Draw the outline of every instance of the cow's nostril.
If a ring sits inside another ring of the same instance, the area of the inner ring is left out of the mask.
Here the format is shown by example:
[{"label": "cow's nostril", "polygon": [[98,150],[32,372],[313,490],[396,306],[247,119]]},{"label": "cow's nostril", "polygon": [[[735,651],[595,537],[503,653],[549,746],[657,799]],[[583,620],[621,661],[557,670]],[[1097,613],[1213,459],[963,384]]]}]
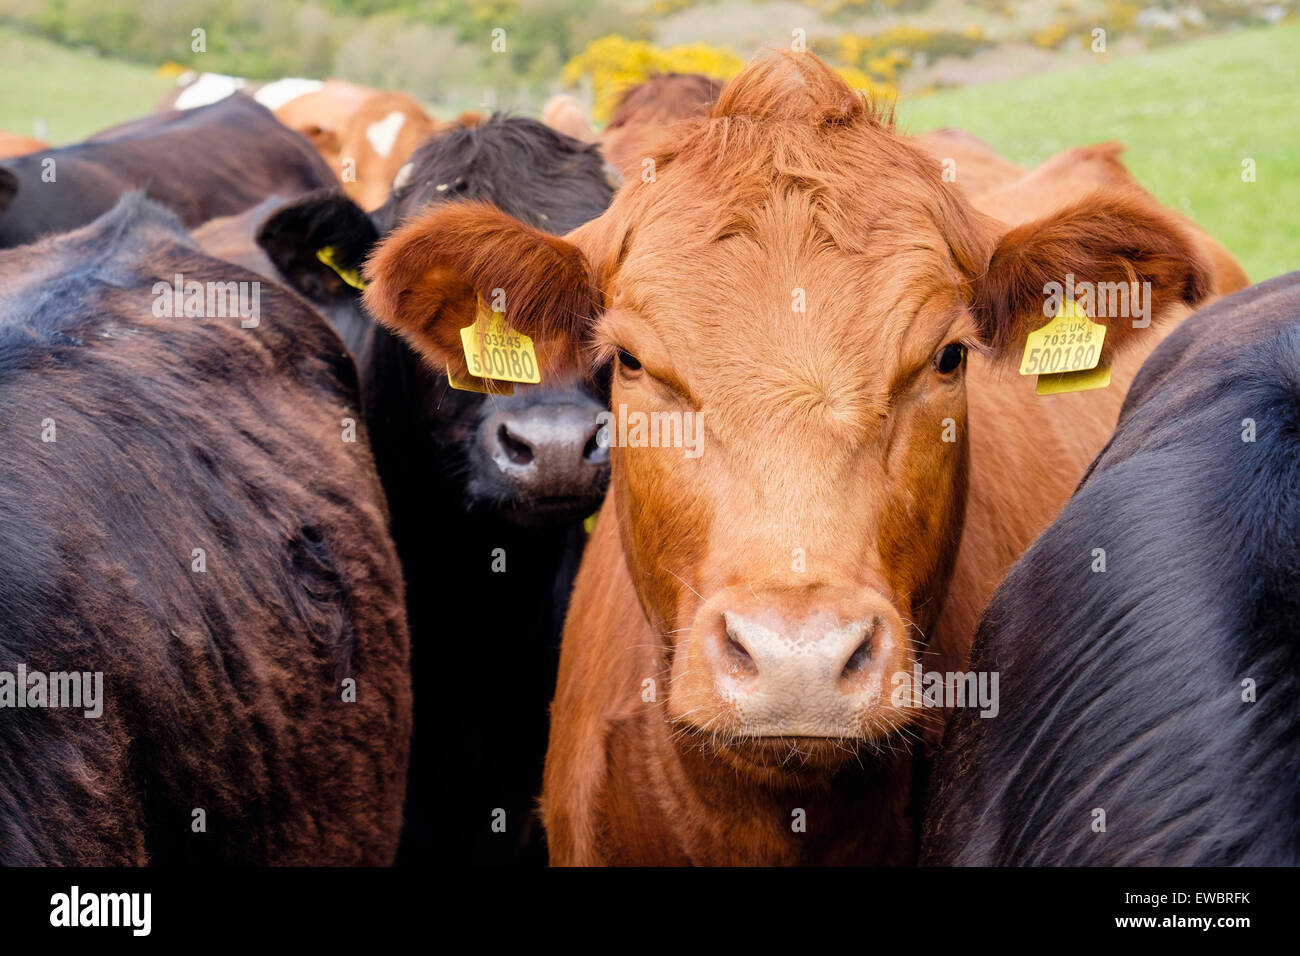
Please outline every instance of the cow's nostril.
[{"label": "cow's nostril", "polygon": [[498,430],[498,441],[511,462],[518,465],[526,465],[531,463],[534,458],[533,447],[511,435],[506,425],[502,423]]},{"label": "cow's nostril", "polygon": [[756,676],[758,672],[757,664],[749,652],[732,634],[728,633],[727,637],[726,654],[727,664],[732,676]]},{"label": "cow's nostril", "polygon": [[868,638],[860,643],[849,658],[842,672],[842,678],[852,678],[869,666],[872,656],[872,640]]},{"label": "cow's nostril", "polygon": [[591,436],[586,443],[583,450],[583,460],[594,463],[602,463],[608,459],[608,451],[599,439],[600,430],[596,430]]}]

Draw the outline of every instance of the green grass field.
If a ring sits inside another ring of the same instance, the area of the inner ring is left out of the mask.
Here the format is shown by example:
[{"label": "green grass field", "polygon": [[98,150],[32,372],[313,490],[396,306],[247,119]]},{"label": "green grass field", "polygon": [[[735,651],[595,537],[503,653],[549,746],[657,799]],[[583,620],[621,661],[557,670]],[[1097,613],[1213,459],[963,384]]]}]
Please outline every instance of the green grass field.
[{"label": "green grass field", "polygon": [[[900,103],[899,123],[914,133],[941,126],[958,126],[981,136],[1002,154],[1028,167],[1067,147],[1115,139],[1129,146],[1124,158],[1132,173],[1163,202],[1190,215],[1236,255],[1254,282],[1300,268],[1300,57],[1300,24],[1216,36],[1088,68],[945,92]],[[1242,182],[1242,161],[1255,159],[1255,183]]]},{"label": "green grass field", "polygon": [[32,136],[37,121],[43,119],[48,127],[47,139],[56,145],[76,141],[89,134],[146,112],[173,86],[175,80],[160,76],[146,67],[100,57],[21,34],[9,28],[0,28],[0,130]]},{"label": "green grass field", "polygon": [[[1010,159],[1029,167],[1066,147],[1115,139],[1130,147],[1124,158],[1132,171],[1160,200],[1192,216],[1236,254],[1255,282],[1300,267],[1300,86],[1300,23],[1283,27],[1236,32],[1075,70],[956,90],[905,100],[899,107],[900,125],[916,133],[938,126],[958,126],[978,134]],[[173,81],[147,68],[65,48],[0,27],[0,129],[32,135],[35,119],[44,118],[52,143],[68,142],[146,111],[171,87]],[[1242,182],[1242,160],[1255,160],[1256,182]]]}]

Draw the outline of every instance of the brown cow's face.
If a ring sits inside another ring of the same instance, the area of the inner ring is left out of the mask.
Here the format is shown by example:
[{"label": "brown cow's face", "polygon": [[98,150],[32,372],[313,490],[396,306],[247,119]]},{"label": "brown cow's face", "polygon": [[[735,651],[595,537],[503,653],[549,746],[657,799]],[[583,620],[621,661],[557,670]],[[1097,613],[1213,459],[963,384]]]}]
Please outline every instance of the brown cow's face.
[{"label": "brown cow's face", "polygon": [[[1173,303],[1195,304],[1211,289],[1208,267],[1181,228],[1148,199],[1120,193],[1094,197],[997,238],[931,164],[815,59],[792,57],[752,68],[729,85],[708,120],[660,155],[654,181],[632,180],[603,215],[559,241],[481,207],[444,208],[399,228],[369,263],[368,307],[433,361],[463,375],[456,330],[473,320],[475,296],[503,289],[508,323],[536,338],[543,366],[571,365],[597,354],[617,361],[612,387],[612,495],[631,583],[652,630],[662,697],[684,748],[715,747],[741,767],[787,762],[797,745],[803,766],[841,764],[862,744],[890,748],[887,738],[923,711],[891,701],[894,674],[910,669],[939,610],[963,526],[967,467],[965,344],[985,352],[977,361],[1017,359],[1029,330],[1042,326],[1046,286],[1071,274],[1096,282],[1149,281],[1157,315]],[[1137,335],[1126,317],[1102,317],[1108,328],[1102,362]],[[606,639],[645,643],[640,634]]]},{"label": "brown cow's face", "polygon": [[[946,240],[920,207],[899,215],[914,224],[907,232],[865,228],[836,244],[806,228],[819,214],[801,192],[779,197],[753,220],[728,222],[726,235],[714,236],[707,221],[683,230],[684,215],[656,215],[660,207],[690,209],[669,168],[632,228],[593,338],[617,359],[612,388],[613,481],[627,561],[644,610],[661,638],[670,678],[668,712],[688,726],[732,735],[867,739],[885,735],[906,719],[890,702],[891,676],[910,667],[920,648],[916,639],[933,618],[961,529],[966,469],[964,349],[977,335]],[[629,423],[679,418],[695,448],[639,447]]]}]

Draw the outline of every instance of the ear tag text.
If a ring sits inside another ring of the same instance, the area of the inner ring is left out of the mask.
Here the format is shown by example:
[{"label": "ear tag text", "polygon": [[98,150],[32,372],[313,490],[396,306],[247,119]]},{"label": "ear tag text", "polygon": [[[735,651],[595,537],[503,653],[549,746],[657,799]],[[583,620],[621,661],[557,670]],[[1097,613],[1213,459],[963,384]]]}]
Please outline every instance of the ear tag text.
[{"label": "ear tag text", "polygon": [[501,381],[536,384],[540,382],[540,373],[532,338],[508,327],[502,313],[487,311],[480,298],[477,322],[460,330],[468,372],[476,377]]}]

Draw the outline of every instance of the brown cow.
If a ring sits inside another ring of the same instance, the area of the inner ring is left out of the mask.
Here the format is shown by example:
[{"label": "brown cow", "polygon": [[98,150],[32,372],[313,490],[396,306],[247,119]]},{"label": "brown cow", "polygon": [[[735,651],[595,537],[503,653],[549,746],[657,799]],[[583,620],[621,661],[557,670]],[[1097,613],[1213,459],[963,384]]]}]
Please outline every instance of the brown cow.
[{"label": "brown cow", "polygon": [[[953,182],[978,210],[990,214],[1009,226],[1019,225],[1061,209],[1101,188],[1143,189],[1118,157],[1127,148],[1115,141],[1063,150],[1028,172],[1000,156],[982,140],[967,131],[943,127],[913,138],[916,143],[940,161],[946,182]],[[1250,285],[1248,277],[1229,251],[1188,218],[1186,225],[1196,234],[1213,263],[1217,295],[1226,295]]]},{"label": "brown cow", "polygon": [[[1116,190],[1004,234],[943,182],[931,157],[896,134],[888,120],[814,56],[787,53],[758,59],[730,84],[707,118],[656,153],[657,180],[631,179],[604,215],[561,239],[541,234],[485,206],[448,206],[407,223],[370,260],[367,306],[439,366],[465,373],[458,331],[473,320],[477,300],[500,290],[510,326],[535,338],[545,366],[584,361],[589,344],[614,361],[612,409],[643,424],[614,441],[611,487],[583,560],[566,624],[542,801],[553,863],[637,863],[908,862],[915,856],[909,742],[941,719],[896,696],[897,678],[919,661],[942,672],[962,669],[978,613],[1003,572],[1052,518],[1111,429],[1127,382],[1161,330],[1211,294],[1210,268],[1180,223],[1142,195]],[[1102,318],[1115,381],[1109,389],[1038,398],[1031,381],[998,368],[1017,362],[1029,331],[1042,325],[1048,285],[1070,274],[1095,282],[1149,282],[1155,323],[1143,332],[1126,318]],[[648,416],[690,428],[696,448],[645,447]]]},{"label": "brown cow", "polygon": [[48,144],[40,140],[18,134],[0,132],[0,159],[25,155],[48,148]]},{"label": "brown cow", "polygon": [[275,110],[278,120],[307,137],[339,177],[347,195],[365,210],[375,209],[387,199],[394,178],[421,140],[439,125],[413,98],[403,93],[373,89],[337,80],[328,80],[319,89],[294,98]]},{"label": "brown cow", "polygon": [[[1056,211],[1096,190],[1117,188],[1138,190],[1142,188],[1118,157],[1126,147],[1114,141],[1088,146],[1070,148],[1054,155],[1031,171],[997,186],[976,191],[968,181],[965,188],[976,209],[990,214],[1010,226],[1020,225]],[[1227,249],[1189,219],[1179,216],[1197,238],[1214,267],[1216,294],[1227,295],[1250,285],[1246,273]]]},{"label": "brown cow", "polygon": [[945,181],[952,182],[968,197],[973,197],[992,189],[1013,183],[1025,174],[1025,170],[1002,157],[986,143],[969,132],[952,128],[940,128],[914,137],[914,142],[940,161],[945,174]]},{"label": "brown cow", "polygon": [[630,88],[621,95],[600,140],[601,150],[623,177],[640,176],[642,160],[654,153],[659,145],[671,137],[673,128],[680,122],[703,117],[718,97],[723,87],[722,81],[699,74],[664,73],[652,75],[648,80]]},{"label": "brown cow", "polygon": [[591,143],[599,141],[599,136],[592,128],[582,103],[574,96],[567,94],[559,94],[548,100],[542,109],[542,122],[553,129],[580,141]]}]

